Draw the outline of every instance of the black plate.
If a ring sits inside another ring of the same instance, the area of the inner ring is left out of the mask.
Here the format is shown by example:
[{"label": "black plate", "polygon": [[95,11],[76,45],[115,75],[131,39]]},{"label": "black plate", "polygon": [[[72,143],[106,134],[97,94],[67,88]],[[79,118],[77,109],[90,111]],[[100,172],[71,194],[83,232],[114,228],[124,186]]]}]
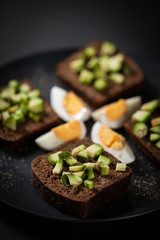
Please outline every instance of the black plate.
[{"label": "black plate", "polygon": [[[1,148],[0,149],[0,200],[9,205],[28,213],[43,217],[49,218],[57,220],[78,222],[82,221],[86,222],[109,221],[134,217],[140,215],[160,209],[160,180],[159,182],[160,169],[141,153],[128,138],[123,129],[118,131],[123,134],[134,151],[137,160],[133,163],[129,165],[133,168],[133,174],[131,188],[124,196],[107,204],[86,219],[82,220],[65,214],[50,205],[39,196],[31,182],[31,160],[37,156],[46,152],[36,146],[33,142],[14,152],[9,152]],[[11,63],[0,69],[0,85],[4,85],[7,84],[8,80],[13,78],[18,79],[29,78],[36,87],[40,89],[44,97],[49,100],[49,94],[50,88],[54,85],[60,85],[58,82],[54,72],[56,64],[74,51],[74,49],[44,53],[33,56]],[[142,68],[145,74],[145,87],[142,93],[143,100],[146,101],[160,96],[160,86],[159,82],[160,76],[160,63],[148,61],[140,58],[137,58],[130,54],[139,64]],[[87,136],[90,136],[90,130],[93,123],[91,119],[86,123],[88,130]]]}]

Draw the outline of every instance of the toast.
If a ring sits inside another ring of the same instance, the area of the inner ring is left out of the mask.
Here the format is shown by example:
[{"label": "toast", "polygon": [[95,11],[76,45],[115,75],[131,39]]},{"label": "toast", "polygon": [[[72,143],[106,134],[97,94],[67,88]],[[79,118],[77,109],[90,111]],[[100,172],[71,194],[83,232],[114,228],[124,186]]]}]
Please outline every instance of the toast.
[{"label": "toast", "polygon": [[[119,172],[115,170],[116,164],[120,162],[110,154],[103,150],[102,154],[107,157],[111,158],[110,169],[109,174],[105,176],[101,176],[95,172],[95,176],[93,180],[94,184],[94,189],[89,189],[82,184],[77,186],[68,186],[64,185],[61,181],[61,176],[53,174],[53,167],[50,163],[47,158],[51,153],[49,153],[39,156],[32,160],[31,164],[32,174],[32,181],[40,196],[51,204],[67,214],[82,218],[85,218],[91,214],[96,211],[107,202],[118,197],[126,192],[130,187],[131,178],[132,172],[131,168],[127,166],[126,170]],[[52,154],[58,151],[67,151],[71,154],[73,149],[82,144],[89,146],[94,143],[88,138],[83,139],[74,141],[73,142],[55,150]],[[94,163],[98,160],[94,158],[89,158],[90,162]],[[63,171],[66,171],[65,166]]]},{"label": "toast", "polygon": [[92,46],[96,49],[98,54],[99,54],[102,42],[100,41],[92,41],[85,47],[75,52],[59,63],[56,68],[56,75],[60,82],[61,82],[68,87],[72,89],[78,94],[94,108],[100,107],[101,106],[105,104],[116,100],[123,97],[129,97],[137,94],[142,90],[143,86],[144,78],[142,70],[139,67],[134,61],[134,60],[119,50],[117,50],[117,53],[121,53],[122,56],[123,54],[124,60],[124,64],[128,66],[130,70],[130,73],[125,75],[124,82],[121,84],[117,84],[113,81],[109,81],[109,86],[105,89],[101,91],[99,91],[92,86],[94,85],[83,84],[79,82],[78,78],[78,74],[71,70],[70,65],[73,60],[80,58],[83,53],[84,49],[88,46]]},{"label": "toast", "polygon": [[[160,117],[160,100],[158,100],[158,106],[154,112],[152,112],[150,119],[145,123],[148,128],[148,132],[145,136],[141,138],[136,136],[134,133],[134,130],[135,122],[131,117],[124,125],[124,127],[127,133],[136,146],[145,154],[148,158],[159,166],[160,166],[160,150],[157,146],[156,148],[156,141],[153,140],[155,139],[150,140],[150,137],[152,133],[150,130],[152,126],[151,125],[151,121],[156,118]],[[154,134],[153,136],[155,136]],[[158,137],[158,134],[157,135]],[[160,135],[159,136],[160,138]]]},{"label": "toast", "polygon": [[[43,98],[44,104],[44,111],[41,115],[41,119],[38,121],[32,121],[34,120],[28,118],[25,122],[20,123],[20,124],[16,130],[17,131],[14,131],[8,128],[3,126],[1,120],[0,123],[0,145],[1,145],[6,148],[12,150],[20,147],[30,140],[31,140],[45,132],[49,130],[54,126],[58,124],[59,120],[59,119],[58,115],[54,112],[49,103],[44,99]],[[20,84],[25,83],[26,83],[32,88],[30,89],[35,89],[29,80],[25,80],[21,81]],[[5,90],[5,87],[1,88]]]}]

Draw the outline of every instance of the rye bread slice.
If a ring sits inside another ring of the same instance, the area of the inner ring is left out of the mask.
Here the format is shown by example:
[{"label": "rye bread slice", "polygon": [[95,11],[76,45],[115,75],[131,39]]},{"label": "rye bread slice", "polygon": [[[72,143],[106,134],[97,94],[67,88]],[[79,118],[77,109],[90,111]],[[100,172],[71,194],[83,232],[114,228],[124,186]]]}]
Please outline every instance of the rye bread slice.
[{"label": "rye bread slice", "polygon": [[[0,145],[1,145],[6,148],[12,150],[20,147],[30,140],[31,140],[45,132],[49,130],[53,127],[58,124],[59,120],[58,116],[53,110],[49,103],[44,99],[44,109],[45,109],[40,120],[41,121],[36,122],[30,119],[27,119],[27,121],[19,125],[16,131],[13,131],[3,126],[1,122],[0,123]],[[24,82],[30,85],[32,89],[35,89],[31,82],[27,79],[24,80],[19,83],[24,83]]]},{"label": "rye bread slice", "polygon": [[[120,85],[113,82],[110,82],[110,86],[106,89],[101,92],[97,91],[92,85],[88,85],[82,84],[78,81],[78,74],[74,73],[70,68],[70,63],[74,60],[80,57],[82,52],[83,52],[84,48],[82,48],[72,54],[64,60],[59,63],[56,68],[56,74],[59,80],[68,87],[72,89],[91,105],[94,108],[99,107],[105,104],[106,103],[116,100],[123,97],[129,97],[137,94],[142,90],[144,78],[143,73],[139,66],[135,63],[136,62],[124,53],[120,51],[124,56],[124,63],[126,63],[129,67],[131,71],[131,73],[125,76],[125,78],[124,83]],[[102,41],[92,41],[86,46],[94,46],[97,50],[99,52]]]},{"label": "rye bread slice", "polygon": [[[39,156],[32,160],[31,166],[32,172],[32,179],[33,183],[41,197],[59,209],[66,213],[77,217],[84,218],[96,211],[103,205],[107,202],[118,197],[123,194],[129,189],[130,185],[131,178],[132,172],[131,168],[127,166],[126,172],[119,172],[115,171],[115,165],[119,161],[110,154],[104,151],[102,154],[112,159],[112,163],[110,165],[110,170],[109,175],[105,176],[100,176],[97,172],[94,179],[95,188],[90,190],[83,186],[83,184],[76,187],[70,186],[68,187],[61,183],[60,176],[52,174],[53,166],[48,162],[47,158],[51,153]],[[89,138],[85,138],[80,140],[77,140],[60,148],[56,149],[53,153],[66,150],[71,153],[73,149],[83,143],[87,146],[91,145],[93,142]],[[90,158],[89,161],[91,162],[95,162],[95,159]]]},{"label": "rye bread slice", "polygon": [[[159,166],[160,166],[160,151],[155,145],[155,143],[150,141],[149,138],[149,132],[147,136],[143,138],[139,138],[134,135],[133,133],[133,129],[135,122],[133,122],[131,118],[124,124],[124,127],[127,133],[136,146],[145,154],[148,158]],[[160,99],[158,103],[158,108],[152,115],[151,119],[155,118],[159,116],[160,116]]]}]

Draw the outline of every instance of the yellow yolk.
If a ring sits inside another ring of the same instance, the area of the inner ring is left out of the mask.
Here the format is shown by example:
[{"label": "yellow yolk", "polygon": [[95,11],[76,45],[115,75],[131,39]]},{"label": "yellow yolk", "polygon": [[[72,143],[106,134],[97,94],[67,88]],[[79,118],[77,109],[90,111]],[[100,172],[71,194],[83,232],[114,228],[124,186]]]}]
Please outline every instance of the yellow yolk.
[{"label": "yellow yolk", "polygon": [[72,91],[70,92],[65,96],[64,101],[64,106],[67,112],[71,115],[76,115],[81,109],[85,107],[86,109],[86,105],[83,100],[79,97],[73,92]]},{"label": "yellow yolk", "polygon": [[111,129],[106,126],[101,126],[99,130],[99,138],[101,142],[103,145],[116,150],[116,149],[120,149],[124,147],[125,142],[125,138],[121,135],[117,133]]},{"label": "yellow yolk", "polygon": [[115,121],[121,118],[125,113],[127,109],[127,105],[125,100],[123,99],[121,99],[116,102],[106,107],[106,116],[109,121]]},{"label": "yellow yolk", "polygon": [[59,126],[52,129],[51,131],[53,131],[57,138],[65,142],[67,142],[72,141],[80,137],[82,132],[82,130],[81,125],[79,121],[75,120],[76,121],[69,122],[65,124],[63,124]]}]

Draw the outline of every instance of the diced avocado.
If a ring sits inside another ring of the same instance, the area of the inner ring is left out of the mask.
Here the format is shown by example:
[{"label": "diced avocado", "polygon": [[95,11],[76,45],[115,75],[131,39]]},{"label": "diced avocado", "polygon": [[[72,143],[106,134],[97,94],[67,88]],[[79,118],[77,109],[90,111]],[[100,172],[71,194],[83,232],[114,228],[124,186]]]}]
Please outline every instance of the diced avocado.
[{"label": "diced avocado", "polygon": [[158,149],[160,149],[160,141],[159,141],[155,144]]},{"label": "diced avocado", "polygon": [[83,164],[85,168],[90,168],[95,169],[96,167],[96,163],[88,162]]},{"label": "diced avocado", "polygon": [[109,71],[113,72],[117,72],[121,70],[122,69],[124,56],[123,55],[119,53],[120,54],[113,55],[115,56],[110,57],[108,64]]},{"label": "diced avocado", "polygon": [[81,145],[77,147],[72,150],[72,154],[75,158],[79,152],[87,148],[86,147],[84,144],[81,144]]},{"label": "diced avocado", "polygon": [[93,189],[94,187],[94,182],[90,180],[85,180],[84,182],[84,186],[88,188],[89,189]]},{"label": "diced avocado", "polygon": [[66,186],[70,186],[70,183],[67,175],[69,174],[62,174],[61,178],[61,182]]},{"label": "diced avocado", "polygon": [[66,175],[71,174],[69,171],[65,172],[67,171],[63,171],[62,174],[62,175]]},{"label": "diced avocado", "polygon": [[87,63],[86,65],[88,69],[93,69],[97,67],[98,65],[98,58],[96,57],[92,57]]},{"label": "diced avocado", "polygon": [[14,116],[17,122],[17,123],[24,122],[25,121],[25,117],[21,109],[17,109],[14,113]]},{"label": "diced avocado", "polygon": [[36,98],[40,97],[40,90],[39,89],[35,89],[28,92],[28,97],[31,98]]},{"label": "diced avocado", "polygon": [[110,158],[106,157],[107,156],[100,155],[97,161],[97,165],[99,165],[101,162],[107,165],[108,165],[112,162]]},{"label": "diced avocado", "polygon": [[76,72],[80,72],[84,67],[84,64],[85,62],[83,58],[79,58],[79,59],[74,60],[70,63],[70,67],[72,71]]},{"label": "diced avocado", "polygon": [[13,94],[15,94],[16,90],[15,88],[11,87],[6,87],[1,93],[1,98],[6,99],[10,99]]},{"label": "diced avocado", "polygon": [[79,172],[74,172],[72,173],[73,175],[81,177],[83,179],[86,175],[85,171],[77,171]]},{"label": "diced avocado", "polygon": [[81,151],[77,154],[77,160],[83,162],[88,162],[88,157],[86,149],[85,149]]},{"label": "diced avocado", "polygon": [[154,126],[160,125],[160,117],[156,118],[155,118],[151,120],[151,125]]},{"label": "diced avocado", "polygon": [[158,105],[158,99],[156,99],[151,101],[150,101],[146,103],[141,106],[141,110],[153,112],[157,107]]},{"label": "diced avocado", "polygon": [[127,167],[125,163],[117,163],[116,166],[116,171],[126,171],[126,167]]},{"label": "diced avocado", "polygon": [[73,165],[77,164],[77,160],[73,157],[71,156],[67,156],[69,157],[65,157],[65,161],[69,166],[73,166]]},{"label": "diced avocado", "polygon": [[118,84],[122,84],[124,82],[125,78],[123,74],[119,73],[110,73],[109,78],[109,79]]},{"label": "diced avocado", "polygon": [[14,131],[17,129],[17,122],[14,116],[9,117],[7,120],[6,119],[3,123],[3,125],[8,128]]},{"label": "diced avocado", "polygon": [[99,144],[95,144],[97,143],[93,144],[90,146],[86,148],[86,149],[88,156],[92,157],[93,158],[97,157],[102,153],[103,149],[101,145]]},{"label": "diced avocado", "polygon": [[64,151],[59,153],[58,154],[58,158],[62,160],[63,160],[71,155],[70,154],[68,151]]},{"label": "diced avocado", "polygon": [[108,175],[109,173],[110,167],[106,164],[104,162],[100,162],[99,167],[99,171],[101,176]]},{"label": "diced avocado", "polygon": [[30,85],[26,83],[22,83],[21,85],[20,83],[19,90],[21,92],[25,92],[26,93],[30,91],[31,89]]},{"label": "diced avocado", "polygon": [[69,169],[71,171],[76,172],[80,171],[84,169],[84,165],[79,165],[75,166],[70,166]]},{"label": "diced avocado", "polygon": [[102,71],[106,73],[109,69],[109,64],[108,66],[109,61],[109,57],[107,56],[102,56],[100,57],[99,58],[99,66]]},{"label": "diced avocado", "polygon": [[148,132],[148,128],[146,124],[144,123],[137,123],[135,125],[134,124],[133,133],[136,137],[141,138],[145,137],[146,136]]},{"label": "diced avocado", "polygon": [[123,74],[127,75],[131,73],[131,70],[128,65],[124,64],[123,65]]},{"label": "diced avocado", "polygon": [[2,112],[1,113],[1,117],[2,121],[3,121],[7,120],[10,116],[9,112],[8,111],[4,111]]},{"label": "diced avocado", "polygon": [[115,53],[117,49],[116,45],[113,43],[108,41],[104,41],[101,46],[100,52],[101,54],[105,54],[110,55]]},{"label": "diced avocado", "polygon": [[15,104],[20,103],[22,100],[21,93],[18,93],[11,96],[11,101]]},{"label": "diced avocado", "polygon": [[49,162],[53,165],[54,165],[60,160],[58,156],[59,153],[61,153],[61,151],[58,152],[53,154],[51,154],[47,157],[49,158],[47,158]]},{"label": "diced avocado", "polygon": [[156,127],[151,127],[150,130],[152,132],[160,134],[160,126],[154,126]]},{"label": "diced avocado", "polygon": [[60,175],[63,169],[63,164],[59,161],[58,161],[53,169],[53,174],[59,175],[59,173]]},{"label": "diced avocado", "polygon": [[78,175],[74,175],[76,179],[77,183],[77,185],[79,185],[83,183],[83,179],[79,176]]},{"label": "diced avocado", "polygon": [[85,170],[86,174],[86,178],[89,179],[93,179],[95,176],[92,168],[88,167],[90,168],[88,168]]},{"label": "diced avocado", "polygon": [[106,88],[108,87],[108,82],[103,78],[99,78],[95,80],[93,84],[93,85],[96,90],[101,91]]},{"label": "diced avocado", "polygon": [[134,121],[141,122],[145,122],[150,118],[151,114],[149,111],[137,110],[132,116],[132,120]]},{"label": "diced avocado", "polygon": [[89,46],[85,48],[83,54],[85,58],[90,58],[96,55],[96,51],[95,47],[91,46]]},{"label": "diced avocado", "polygon": [[33,98],[32,100],[31,98],[28,104],[28,110],[34,113],[38,114],[43,112],[44,110],[44,103],[43,99],[39,98]]},{"label": "diced avocado", "polygon": [[151,133],[150,136],[150,141],[152,142],[156,141],[160,139],[160,134],[155,133]]},{"label": "diced avocado", "polygon": [[84,69],[80,72],[79,78],[79,82],[83,84],[87,84],[87,85],[91,84],[94,78],[94,75],[91,71]]},{"label": "diced avocado", "polygon": [[100,68],[100,66],[97,66],[94,70],[93,72],[95,80],[97,78],[105,78],[106,76],[106,75],[105,71]]},{"label": "diced avocado", "polygon": [[9,106],[8,111],[9,113],[13,113],[17,111],[19,108],[19,106],[18,105],[14,105],[10,107]]},{"label": "diced avocado", "polygon": [[19,85],[19,82],[17,80],[13,79],[11,80],[10,80],[8,84],[10,88],[11,87],[17,89],[18,89]]},{"label": "diced avocado", "polygon": [[8,102],[2,99],[0,99],[0,111],[3,111],[7,109],[10,105]]},{"label": "diced avocado", "polygon": [[67,176],[70,184],[72,186],[77,186],[81,184],[81,183],[79,179],[77,180],[76,176],[72,174],[68,174]]},{"label": "diced avocado", "polygon": [[40,120],[41,116],[40,114],[36,114],[32,112],[28,112],[30,113],[28,114],[29,118],[36,122],[38,122]]}]

